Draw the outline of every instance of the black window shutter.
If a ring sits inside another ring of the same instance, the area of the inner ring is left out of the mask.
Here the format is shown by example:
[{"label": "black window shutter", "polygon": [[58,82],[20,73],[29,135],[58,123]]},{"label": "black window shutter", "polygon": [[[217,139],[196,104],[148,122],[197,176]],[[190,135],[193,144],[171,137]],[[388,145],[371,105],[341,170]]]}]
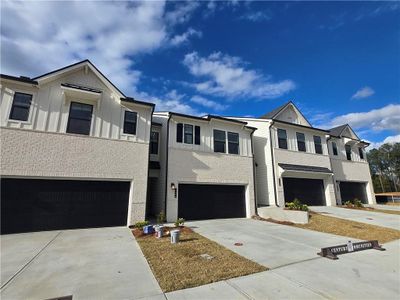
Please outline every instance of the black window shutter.
[{"label": "black window shutter", "polygon": [[195,126],[195,143],[196,145],[200,145],[200,126]]},{"label": "black window shutter", "polygon": [[182,143],[183,129],[183,125],[182,123],[178,123],[177,125],[176,142],[178,143]]}]

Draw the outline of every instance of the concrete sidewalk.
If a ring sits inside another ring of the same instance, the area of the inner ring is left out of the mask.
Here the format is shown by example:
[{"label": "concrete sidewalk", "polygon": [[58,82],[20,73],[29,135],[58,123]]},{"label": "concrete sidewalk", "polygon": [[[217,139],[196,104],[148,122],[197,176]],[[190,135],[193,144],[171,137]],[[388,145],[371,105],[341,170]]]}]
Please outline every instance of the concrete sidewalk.
[{"label": "concrete sidewalk", "polygon": [[54,231],[5,235],[1,235],[1,278],[2,282],[1,299],[47,299],[73,295],[73,299],[165,299],[163,294],[130,230],[125,227],[112,227],[106,228]]},{"label": "concrete sidewalk", "polygon": [[388,214],[387,213],[373,212],[362,210],[348,209],[339,207],[331,206],[311,206],[310,210],[326,215],[349,220],[390,228],[400,230],[400,215]]},{"label": "concrete sidewalk", "polygon": [[389,210],[400,211],[400,206],[392,205],[375,204],[373,205],[365,205],[363,206],[371,207],[376,209]]},{"label": "concrete sidewalk", "polygon": [[[368,250],[339,256],[338,260],[331,260],[317,256],[316,253],[321,245],[329,246],[344,242],[349,238],[300,229],[287,226],[246,219],[233,219],[229,220],[214,220],[193,222],[189,223],[194,229],[209,238],[252,260],[273,268],[269,271],[232,279],[199,287],[166,293],[166,297],[170,300],[191,299],[397,299],[400,294],[400,241],[395,241],[384,245],[387,251]],[[238,240],[245,244],[241,247],[237,247],[232,244]]]}]

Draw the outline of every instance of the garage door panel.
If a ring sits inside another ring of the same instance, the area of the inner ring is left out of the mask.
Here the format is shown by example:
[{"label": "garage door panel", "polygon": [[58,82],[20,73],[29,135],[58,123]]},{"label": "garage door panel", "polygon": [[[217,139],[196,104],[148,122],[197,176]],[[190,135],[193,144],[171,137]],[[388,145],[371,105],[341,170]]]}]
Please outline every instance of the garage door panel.
[{"label": "garage door panel", "polygon": [[178,188],[179,192],[178,205],[178,216],[190,220],[195,220],[221,218],[227,218],[246,217],[244,186],[218,185],[186,184],[180,184]]},{"label": "garage door panel", "polygon": [[317,179],[291,178],[283,178],[284,192],[285,202],[291,202],[297,198],[301,203],[309,205],[326,205],[323,180]]},{"label": "garage door panel", "polygon": [[355,199],[355,198],[360,199],[362,203],[367,204],[368,202],[366,192],[366,185],[365,183],[353,182],[340,182],[339,186],[341,195],[342,203],[343,204],[347,201],[351,201]]},{"label": "garage door panel", "polygon": [[115,226],[126,225],[130,182],[124,182],[76,181],[66,180],[11,179],[10,179],[1,179],[1,233],[13,233],[34,231],[68,229],[92,227]]}]

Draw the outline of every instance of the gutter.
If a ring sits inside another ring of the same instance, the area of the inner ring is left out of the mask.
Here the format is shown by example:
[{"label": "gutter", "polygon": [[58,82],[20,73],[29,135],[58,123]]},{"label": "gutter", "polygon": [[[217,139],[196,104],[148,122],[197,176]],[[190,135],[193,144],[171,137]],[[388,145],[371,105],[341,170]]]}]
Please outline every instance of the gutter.
[{"label": "gutter", "polygon": [[254,195],[255,211],[255,215],[258,215],[258,207],[257,198],[256,181],[256,169],[255,171],[256,165],[254,152],[254,148],[253,135],[255,131],[256,130],[252,130],[251,135],[250,133],[251,141],[252,158],[253,166],[253,183]]},{"label": "gutter", "polygon": [[332,171],[332,178],[334,190],[335,200],[337,206],[338,204],[338,199],[337,190],[338,186],[337,186],[335,177],[333,172],[333,168],[331,163],[331,159],[329,151],[329,143],[328,145],[329,140],[331,140],[333,136],[330,135],[326,140],[327,147],[328,151],[330,166],[330,167]]},{"label": "gutter", "polygon": [[275,169],[274,154],[272,141],[272,137],[271,128],[274,124],[274,121],[272,120],[269,128],[270,138],[270,145],[271,151],[272,165],[273,179],[274,191],[274,195],[275,205],[278,207],[280,207],[278,203],[277,197],[276,186]]},{"label": "gutter", "polygon": [[168,182],[168,178],[169,152],[169,130],[170,120],[172,116],[169,112],[168,114],[167,124],[166,128],[167,132],[166,139],[166,157],[165,162],[166,160],[165,173],[166,171],[165,180],[165,187],[164,194],[165,192],[164,207],[165,218],[167,215],[167,194]]}]

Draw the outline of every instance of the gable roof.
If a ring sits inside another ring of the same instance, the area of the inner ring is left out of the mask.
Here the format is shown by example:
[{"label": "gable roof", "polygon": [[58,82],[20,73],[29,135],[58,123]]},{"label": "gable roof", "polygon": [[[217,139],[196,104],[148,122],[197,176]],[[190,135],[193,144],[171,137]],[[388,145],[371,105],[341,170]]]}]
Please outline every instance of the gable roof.
[{"label": "gable roof", "polygon": [[311,128],[313,128],[311,124],[308,120],[297,107],[292,101],[289,101],[279,107],[267,113],[260,117],[262,119],[269,119],[276,120],[275,118],[288,107],[291,105],[301,116]]},{"label": "gable roof", "polygon": [[350,126],[349,124],[345,124],[343,125],[342,125],[329,129],[329,134],[333,136],[340,137],[342,137],[342,135],[345,129],[348,128],[354,135],[359,141],[360,139],[354,131]]}]

